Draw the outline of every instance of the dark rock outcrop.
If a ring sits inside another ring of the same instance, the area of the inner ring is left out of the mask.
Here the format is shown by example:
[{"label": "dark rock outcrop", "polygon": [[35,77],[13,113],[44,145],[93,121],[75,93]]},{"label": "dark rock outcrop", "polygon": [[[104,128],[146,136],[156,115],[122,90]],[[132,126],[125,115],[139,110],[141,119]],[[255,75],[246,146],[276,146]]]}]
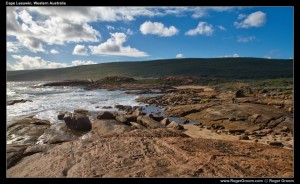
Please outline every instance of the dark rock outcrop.
[{"label": "dark rock outcrop", "polygon": [[108,111],[100,111],[97,116],[97,119],[101,120],[102,119],[115,119],[114,115],[110,112]]},{"label": "dark rock outcrop", "polygon": [[32,100],[27,100],[21,99],[19,100],[11,100],[7,102],[7,105],[13,105],[17,103],[23,103],[28,102],[32,102]]}]

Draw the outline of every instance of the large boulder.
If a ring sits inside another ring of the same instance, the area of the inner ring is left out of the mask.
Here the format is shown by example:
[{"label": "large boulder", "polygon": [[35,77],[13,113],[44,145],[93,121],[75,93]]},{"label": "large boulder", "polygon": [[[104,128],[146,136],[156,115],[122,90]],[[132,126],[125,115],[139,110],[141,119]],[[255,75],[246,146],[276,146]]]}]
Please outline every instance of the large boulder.
[{"label": "large boulder", "polygon": [[108,111],[100,111],[97,116],[97,119],[101,120],[102,119],[115,119],[114,115],[110,112]]},{"label": "large boulder", "polygon": [[7,169],[13,166],[24,157],[23,154],[26,149],[28,145],[15,145],[9,144],[6,146],[7,158]]},{"label": "large boulder", "polygon": [[119,122],[130,126],[131,126],[131,125],[128,119],[127,119],[122,115],[118,115],[118,117],[117,115],[115,119]]},{"label": "large boulder", "polygon": [[139,116],[137,119],[138,122],[139,120],[141,124],[146,127],[149,128],[155,129],[156,128],[161,128],[165,127],[165,126],[149,117],[150,116]]},{"label": "large boulder", "polygon": [[88,117],[84,114],[78,114],[66,113],[64,117],[64,120],[68,128],[71,129],[83,131],[87,131],[91,130],[92,126],[92,125]]}]

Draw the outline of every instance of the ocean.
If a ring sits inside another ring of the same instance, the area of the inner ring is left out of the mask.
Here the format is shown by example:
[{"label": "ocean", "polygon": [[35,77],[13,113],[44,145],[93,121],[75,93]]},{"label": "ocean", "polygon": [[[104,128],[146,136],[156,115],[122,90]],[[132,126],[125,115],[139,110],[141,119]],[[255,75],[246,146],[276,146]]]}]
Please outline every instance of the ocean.
[{"label": "ocean", "polygon": [[109,111],[117,111],[114,106],[118,104],[123,105],[139,106],[144,104],[134,101],[140,96],[146,96],[144,95],[125,94],[125,91],[110,91],[103,89],[87,91],[78,87],[53,87],[33,88],[30,86],[39,86],[46,82],[34,82],[7,82],[7,101],[18,99],[30,100],[33,102],[18,103],[11,105],[7,105],[7,125],[18,119],[25,117],[32,116],[36,118],[49,120],[52,124],[60,122],[57,118],[57,114],[61,111],[67,111],[72,112],[76,109],[85,109],[91,111],[93,115],[102,110],[104,106],[112,106],[113,108],[104,110]]}]

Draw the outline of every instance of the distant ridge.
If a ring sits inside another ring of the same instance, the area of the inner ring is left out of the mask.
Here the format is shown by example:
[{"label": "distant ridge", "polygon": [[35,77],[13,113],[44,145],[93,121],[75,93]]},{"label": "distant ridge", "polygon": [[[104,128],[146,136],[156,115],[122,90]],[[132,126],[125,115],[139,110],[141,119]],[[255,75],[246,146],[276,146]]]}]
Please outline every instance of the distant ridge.
[{"label": "distant ridge", "polygon": [[190,76],[228,78],[236,79],[255,78],[274,78],[293,77],[293,59],[276,59],[254,58],[248,58],[238,57],[236,58],[189,58],[171,59],[130,62],[120,62],[104,63],[92,65],[84,65],[73,67],[53,69],[24,70],[16,71],[7,71],[7,81],[57,81],[71,79],[97,79],[105,77],[118,75],[118,76],[141,77],[159,77],[175,75]]}]

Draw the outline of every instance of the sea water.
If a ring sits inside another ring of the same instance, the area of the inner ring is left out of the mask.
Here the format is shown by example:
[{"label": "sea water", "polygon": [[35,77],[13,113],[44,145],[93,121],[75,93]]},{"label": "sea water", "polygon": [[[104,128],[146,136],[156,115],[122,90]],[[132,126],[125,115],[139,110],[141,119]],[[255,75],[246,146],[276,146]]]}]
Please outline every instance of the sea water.
[{"label": "sea water", "polygon": [[34,88],[31,86],[41,86],[44,82],[33,82],[7,82],[7,101],[19,99],[30,100],[33,102],[18,103],[11,105],[7,105],[7,125],[18,119],[25,117],[32,116],[36,118],[49,120],[52,124],[60,122],[57,118],[57,114],[61,111],[67,111],[72,112],[76,109],[83,109],[91,111],[94,114],[102,110],[103,106],[112,106],[112,109],[104,109],[110,111],[118,110],[113,107],[118,104],[135,106],[144,105],[135,101],[139,96],[146,96],[144,95],[127,94],[123,91],[118,90],[114,91],[110,91],[103,89],[88,91],[78,87],[67,87],[63,86],[55,87],[48,87]]}]

